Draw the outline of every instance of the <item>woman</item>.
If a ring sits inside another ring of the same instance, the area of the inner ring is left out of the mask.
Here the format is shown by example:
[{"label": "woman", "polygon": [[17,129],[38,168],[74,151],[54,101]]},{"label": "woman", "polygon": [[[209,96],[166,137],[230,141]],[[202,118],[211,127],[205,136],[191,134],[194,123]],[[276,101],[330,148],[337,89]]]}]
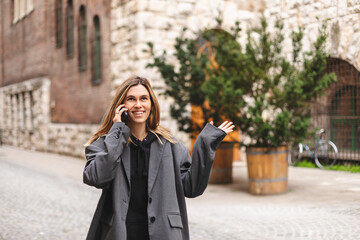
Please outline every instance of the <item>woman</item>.
[{"label": "woman", "polygon": [[[201,195],[207,186],[216,148],[225,136],[233,130],[234,125],[230,122],[225,122],[218,127],[213,126],[212,122],[206,125],[200,134],[194,146],[192,162],[187,148],[173,137],[169,131],[159,126],[160,116],[159,104],[149,83],[145,78],[134,77],[127,80],[119,87],[99,129],[88,142],[85,151],[87,161],[83,175],[84,183],[103,189],[101,196],[88,233],[87,240],[97,240],[101,239],[112,240],[182,240],[189,239],[189,234],[185,197],[195,197]],[[121,118],[124,112],[128,113],[127,120]]]}]

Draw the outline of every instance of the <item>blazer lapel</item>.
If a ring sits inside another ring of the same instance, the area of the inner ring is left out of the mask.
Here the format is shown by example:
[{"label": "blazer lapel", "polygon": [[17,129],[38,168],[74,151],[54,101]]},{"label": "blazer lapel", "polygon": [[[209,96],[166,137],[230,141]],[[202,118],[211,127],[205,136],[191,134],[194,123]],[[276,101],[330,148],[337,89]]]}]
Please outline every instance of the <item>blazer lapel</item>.
[{"label": "blazer lapel", "polygon": [[148,182],[148,191],[149,195],[152,189],[158,172],[162,158],[163,153],[166,142],[163,138],[162,140],[164,143],[165,144],[161,144],[158,140],[156,140],[151,144],[150,153],[149,163]]},{"label": "blazer lapel", "polygon": [[128,182],[129,185],[127,186],[130,186],[130,173],[131,175],[130,168],[130,147],[125,147],[124,150],[123,154],[121,155],[121,159],[126,175]]}]

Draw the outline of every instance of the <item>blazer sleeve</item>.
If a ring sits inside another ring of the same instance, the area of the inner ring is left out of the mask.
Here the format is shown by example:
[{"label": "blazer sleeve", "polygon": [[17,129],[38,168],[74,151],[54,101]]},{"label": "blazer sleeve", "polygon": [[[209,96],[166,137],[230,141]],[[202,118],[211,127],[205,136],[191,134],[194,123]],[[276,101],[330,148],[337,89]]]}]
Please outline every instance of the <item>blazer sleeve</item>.
[{"label": "blazer sleeve", "polygon": [[196,141],[193,149],[191,161],[188,151],[183,151],[187,154],[182,158],[180,167],[182,182],[183,182],[184,196],[192,198],[201,195],[205,190],[208,184],[209,179],[211,170],[213,163],[216,149],[219,145],[226,135],[226,133],[217,127],[212,125],[208,123],[201,132]]},{"label": "blazer sleeve", "polygon": [[120,157],[125,147],[127,142],[130,135],[130,129],[122,122],[115,122],[112,126],[108,133],[105,137],[101,137],[85,148],[85,156],[87,160],[83,173],[83,182],[88,185],[97,187],[98,188],[106,188],[109,184],[114,178],[116,170],[120,163]]}]

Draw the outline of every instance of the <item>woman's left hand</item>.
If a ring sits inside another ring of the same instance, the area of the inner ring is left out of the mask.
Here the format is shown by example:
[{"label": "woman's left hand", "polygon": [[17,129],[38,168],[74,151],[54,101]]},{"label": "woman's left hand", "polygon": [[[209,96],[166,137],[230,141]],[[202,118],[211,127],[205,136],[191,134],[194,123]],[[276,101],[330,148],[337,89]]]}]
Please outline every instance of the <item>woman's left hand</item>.
[{"label": "woman's left hand", "polygon": [[[222,130],[227,134],[232,132],[234,127],[235,127],[232,122],[227,121],[223,122],[220,126],[217,127]],[[213,125],[213,121],[212,121],[209,123]]]}]

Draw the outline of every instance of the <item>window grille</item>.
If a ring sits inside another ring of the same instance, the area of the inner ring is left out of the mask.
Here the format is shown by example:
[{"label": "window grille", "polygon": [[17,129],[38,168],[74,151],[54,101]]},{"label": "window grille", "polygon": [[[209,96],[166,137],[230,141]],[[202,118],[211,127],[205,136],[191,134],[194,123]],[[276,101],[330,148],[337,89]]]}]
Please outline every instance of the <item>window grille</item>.
[{"label": "window grille", "polygon": [[79,64],[79,70],[82,71],[86,70],[87,55],[86,48],[86,30],[87,32],[86,25],[86,11],[84,6],[81,6],[80,9],[79,19],[78,30],[79,35],[78,33],[79,38],[78,40]]},{"label": "window grille", "polygon": [[58,48],[62,46],[63,40],[62,32],[63,28],[62,21],[62,0],[56,0],[55,10],[55,14],[56,38],[56,47],[58,47]]},{"label": "window grille", "polygon": [[66,12],[66,53],[68,58],[70,58],[74,56],[74,19],[73,6],[73,2],[72,0],[68,0]]},{"label": "window grille", "polygon": [[343,60],[332,58],[328,60],[326,71],[327,73],[334,72],[337,76],[337,82],[332,84],[328,90],[325,97],[318,98],[314,108],[314,122],[316,122],[315,127],[323,127],[327,128],[330,139],[332,141],[337,145],[339,152],[339,159],[346,160],[356,160],[360,161],[360,73],[355,67]]},{"label": "window grille", "polygon": [[99,16],[96,15],[93,22],[94,26],[94,32],[91,45],[92,47],[92,83],[93,85],[97,85],[101,83],[101,35],[100,20]]}]

